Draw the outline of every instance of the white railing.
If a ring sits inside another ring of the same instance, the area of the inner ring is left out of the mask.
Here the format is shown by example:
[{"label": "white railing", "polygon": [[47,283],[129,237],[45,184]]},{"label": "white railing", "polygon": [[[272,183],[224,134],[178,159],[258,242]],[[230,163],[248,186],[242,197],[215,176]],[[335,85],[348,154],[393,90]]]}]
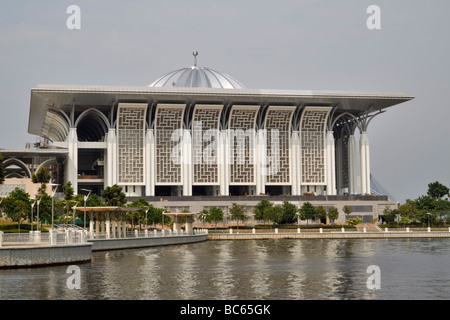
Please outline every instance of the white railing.
[{"label": "white railing", "polygon": [[71,230],[67,230],[66,232],[44,232],[34,231],[27,233],[2,233],[0,236],[0,246],[30,245],[56,245],[79,244],[86,243],[87,235],[85,231],[79,230],[75,231]]},{"label": "white railing", "polygon": [[91,233],[85,230],[71,229],[67,229],[61,233],[61,230],[50,232],[44,232],[34,231],[27,233],[6,233],[0,232],[0,246],[35,245],[56,245],[79,244],[85,243],[91,239],[139,238],[148,238],[161,237],[180,236],[207,234],[209,230],[205,229],[195,229],[191,234],[183,230],[177,231],[171,230],[137,231],[128,231],[124,234],[117,234],[110,233],[109,236],[106,232],[100,233]]},{"label": "white railing", "polygon": [[120,239],[127,238],[148,238],[161,237],[178,236],[183,235],[185,236],[190,235],[194,235],[207,234],[209,230],[205,229],[194,229],[190,234],[184,230],[175,231],[177,230],[151,230],[139,231],[137,230],[133,231],[127,230],[124,234],[123,230],[120,234],[117,232],[113,233],[113,232],[108,233],[104,232],[99,232],[89,233],[89,239],[115,239],[122,238]]}]

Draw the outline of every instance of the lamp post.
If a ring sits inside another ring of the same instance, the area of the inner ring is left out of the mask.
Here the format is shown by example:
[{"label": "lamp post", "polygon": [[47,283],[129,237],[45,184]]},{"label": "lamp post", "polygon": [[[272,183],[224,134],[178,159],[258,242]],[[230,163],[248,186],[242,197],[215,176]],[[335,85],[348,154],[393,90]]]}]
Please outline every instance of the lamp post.
[{"label": "lamp post", "polygon": [[91,193],[91,190],[86,189],[82,189],[80,190],[87,191],[88,191],[88,194],[84,196],[84,229],[86,229],[86,204],[87,200],[89,197]]},{"label": "lamp post", "polygon": [[427,212],[429,213],[426,213],[428,217],[428,229],[430,226],[430,217],[431,213]]},{"label": "lamp post", "polygon": [[37,202],[37,231],[39,231],[39,206],[41,199],[38,199]]},{"label": "lamp post", "polygon": [[35,210],[33,210],[35,203],[36,205],[35,199],[32,198],[31,200],[33,200],[32,204],[31,205],[31,231],[33,231],[33,211]]},{"label": "lamp post", "polygon": [[148,229],[148,225],[147,214],[150,209],[150,207],[146,210],[145,214],[146,224],[146,231]]},{"label": "lamp post", "polygon": [[75,231],[75,213],[77,206],[78,202],[74,201],[75,202],[75,206],[73,208],[73,228]]},{"label": "lamp post", "polygon": [[54,186],[56,186],[55,190],[52,193],[52,225],[51,229],[53,232],[54,228],[54,197],[58,188],[59,184],[52,184],[52,188]]}]

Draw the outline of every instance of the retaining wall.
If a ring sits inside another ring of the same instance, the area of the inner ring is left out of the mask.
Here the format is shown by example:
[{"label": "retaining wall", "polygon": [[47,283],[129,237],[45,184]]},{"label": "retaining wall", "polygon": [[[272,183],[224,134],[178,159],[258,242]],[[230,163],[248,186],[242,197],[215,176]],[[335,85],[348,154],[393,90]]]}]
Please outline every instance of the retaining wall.
[{"label": "retaining wall", "polygon": [[87,243],[85,244],[66,245],[50,246],[46,245],[30,246],[12,246],[0,247],[0,268],[22,267],[26,267],[47,265],[73,263],[77,262],[90,261],[92,254],[92,243]]},{"label": "retaining wall", "polygon": [[405,238],[450,238],[450,232],[327,232],[323,233],[231,233],[209,233],[209,240],[239,240],[262,239],[290,239],[288,238],[297,239],[378,239]]},{"label": "retaining wall", "polygon": [[208,240],[208,234],[202,234],[200,235],[187,235],[158,237],[138,238],[130,238],[122,239],[124,238],[114,239],[98,239],[88,240],[89,243],[92,243],[92,251],[116,250],[123,249],[157,246],[180,244],[184,244],[196,242],[204,241]]}]

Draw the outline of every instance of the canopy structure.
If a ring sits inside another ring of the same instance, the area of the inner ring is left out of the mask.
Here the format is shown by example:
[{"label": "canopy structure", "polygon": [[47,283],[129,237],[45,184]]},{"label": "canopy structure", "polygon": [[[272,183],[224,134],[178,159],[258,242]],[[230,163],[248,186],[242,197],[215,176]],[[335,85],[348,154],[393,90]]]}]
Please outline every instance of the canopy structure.
[{"label": "canopy structure", "polygon": [[101,207],[76,207],[74,210],[84,212],[89,214],[89,230],[92,234],[94,231],[98,234],[100,233],[104,233],[107,239],[112,238],[126,238],[126,218],[125,214],[128,212],[133,212],[141,210],[143,208],[133,207],[109,206],[105,206]]},{"label": "canopy structure", "polygon": [[172,218],[174,222],[173,226],[173,230],[177,232],[181,230],[181,226],[180,217],[184,217],[185,219],[185,229],[188,234],[192,233],[193,231],[193,220],[197,213],[185,212],[180,212],[176,213],[164,213],[162,214],[166,216],[173,217]]}]

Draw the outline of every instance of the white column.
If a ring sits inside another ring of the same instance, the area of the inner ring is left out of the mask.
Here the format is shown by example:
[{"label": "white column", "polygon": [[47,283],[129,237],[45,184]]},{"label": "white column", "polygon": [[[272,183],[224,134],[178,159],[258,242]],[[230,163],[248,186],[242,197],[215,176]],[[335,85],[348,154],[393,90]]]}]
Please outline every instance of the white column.
[{"label": "white column", "polygon": [[126,218],[124,215],[124,220],[122,222],[123,226],[122,224],[123,236],[125,239],[126,237]]},{"label": "white column", "polygon": [[180,230],[181,230],[181,226],[179,222],[177,214],[176,216],[175,214],[173,226],[173,230],[177,232]]},{"label": "white column", "polygon": [[67,136],[68,148],[67,169],[67,181],[70,181],[74,190],[74,194],[77,194],[78,190],[78,147],[77,128],[70,128],[68,138]]},{"label": "white column", "polygon": [[114,214],[111,222],[112,226],[112,238],[116,238],[116,235],[117,223],[115,219],[115,215]]},{"label": "white column", "polygon": [[349,173],[348,171],[349,179],[349,194],[357,193],[356,186],[356,180],[357,174],[356,169],[356,140],[354,135],[350,135],[349,137],[348,144],[348,167]]},{"label": "white column", "polygon": [[326,142],[326,147],[327,173],[327,195],[336,195],[335,160],[335,145],[333,131],[327,131],[326,138],[327,144]]},{"label": "white column", "polygon": [[145,149],[146,156],[145,160],[146,170],[146,176],[145,180],[146,186],[146,196],[154,196],[155,184],[155,175],[156,177],[155,168],[155,142],[153,130],[149,129],[148,131],[147,129]]},{"label": "white column", "polygon": [[107,135],[107,158],[106,165],[107,163],[106,173],[107,179],[105,179],[105,187],[114,185],[116,182],[116,177],[117,167],[116,169],[117,164],[116,160],[117,150],[116,152],[117,146],[117,142],[115,130],[116,129],[110,128]]},{"label": "white column", "polygon": [[100,231],[100,224],[99,213],[96,213],[95,216],[95,232],[98,234]]},{"label": "white column", "polygon": [[217,151],[218,149],[218,158],[217,156],[219,171],[219,178],[220,188],[219,193],[222,195],[229,195],[229,167],[228,154],[227,150],[228,146],[227,140],[228,138],[228,134],[227,130],[222,130],[224,131],[219,131],[218,146]]},{"label": "white column", "polygon": [[371,194],[370,183],[370,164],[369,143],[368,136],[366,132],[361,132],[360,137],[360,162],[361,190],[361,194]]},{"label": "white column", "polygon": [[231,162],[233,158],[233,156],[231,153],[231,149],[230,149],[232,141],[231,139],[232,135],[232,131],[228,128],[224,133],[224,144],[225,142],[224,151],[224,183],[224,191],[223,195],[229,195],[230,178],[230,174]]},{"label": "white column", "polygon": [[265,130],[258,130],[254,138],[254,142],[255,148],[253,159],[254,157],[255,170],[256,178],[255,176],[256,186],[256,195],[259,195],[261,193],[265,193],[265,187],[266,179],[268,172],[268,167],[271,165],[267,156],[267,145],[266,140],[267,136]]},{"label": "white column", "polygon": [[110,214],[108,211],[106,214],[106,223],[105,221],[106,227],[106,238],[109,239],[111,238],[111,233],[110,235],[111,227]]},{"label": "white column", "polygon": [[89,214],[90,219],[88,220],[90,220],[89,223],[89,230],[91,234],[94,232],[94,223],[93,214],[91,211]]},{"label": "white column", "polygon": [[292,185],[291,194],[294,195],[301,195],[301,186],[300,188],[301,180],[301,168],[300,145],[300,136],[298,131],[294,131],[292,134],[291,143],[291,147],[290,168]]},{"label": "white column", "polygon": [[342,181],[343,177],[342,170],[343,170],[342,161],[343,142],[342,138],[337,139],[336,148],[336,169],[337,167],[336,174],[337,190],[336,194],[341,195],[342,195]]},{"label": "white column", "polygon": [[102,214],[101,217],[101,226],[100,224],[101,228],[101,233],[105,233],[105,214]]},{"label": "white column", "polygon": [[122,226],[122,222],[120,216],[121,215],[117,216],[117,237],[120,238],[122,237],[122,229],[121,231]]},{"label": "white column", "polygon": [[184,130],[183,137],[183,151],[182,155],[183,179],[183,196],[192,196],[192,162],[191,158],[192,154],[192,141],[191,134],[189,130]]},{"label": "white column", "polygon": [[[50,240],[50,244],[51,246],[56,245],[57,236],[57,232],[54,230],[50,230],[49,232]],[[0,244],[1,247],[1,243]],[[0,241],[1,242],[1,239]]]},{"label": "white column", "polygon": [[186,228],[186,232],[189,236],[189,234],[193,234],[193,217],[191,216],[186,216],[186,222],[185,224]]}]

